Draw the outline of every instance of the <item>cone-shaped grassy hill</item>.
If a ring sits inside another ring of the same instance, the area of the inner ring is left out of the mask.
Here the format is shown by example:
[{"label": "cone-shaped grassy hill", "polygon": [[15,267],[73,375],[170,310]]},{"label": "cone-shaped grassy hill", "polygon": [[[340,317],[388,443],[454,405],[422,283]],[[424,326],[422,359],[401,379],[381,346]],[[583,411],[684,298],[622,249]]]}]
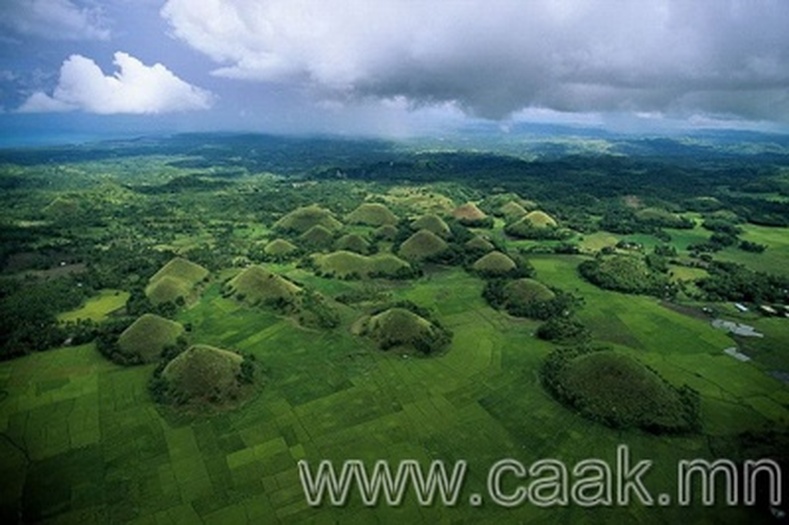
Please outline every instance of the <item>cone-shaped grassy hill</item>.
[{"label": "cone-shaped grassy hill", "polygon": [[396,346],[411,346],[425,353],[430,353],[441,348],[450,342],[452,336],[443,329],[430,321],[405,308],[394,307],[362,320],[361,333],[376,341],[383,350]]},{"label": "cone-shaped grassy hill", "polygon": [[348,251],[337,251],[327,254],[319,254],[314,257],[315,264],[323,274],[342,278],[350,276],[355,276],[362,278],[372,275],[383,277],[396,276],[399,272],[410,270],[410,265],[406,262],[392,254],[382,253],[371,256],[366,256]]},{"label": "cone-shaped grassy hill", "polygon": [[330,231],[334,231],[342,227],[342,223],[336,219],[330,210],[321,207],[314,204],[312,205],[298,208],[290,212],[278,220],[274,225],[274,229],[281,231],[294,232],[300,234],[304,233],[316,226],[322,226]]},{"label": "cone-shaped grassy hill", "polygon": [[417,232],[410,237],[400,246],[399,255],[405,259],[411,261],[419,261],[439,254],[446,250],[448,246],[446,242],[429,230],[424,229]]},{"label": "cone-shaped grassy hill", "polygon": [[346,221],[351,224],[360,224],[372,226],[393,225],[398,222],[398,217],[390,211],[388,207],[383,204],[377,203],[363,203],[352,212],[346,216]]},{"label": "cone-shaped grassy hill", "polygon": [[420,217],[411,223],[411,227],[415,230],[427,230],[443,238],[448,238],[451,234],[451,230],[445,221],[435,214],[427,214]]},{"label": "cone-shaped grassy hill", "polygon": [[241,371],[242,357],[235,353],[206,345],[194,345],[171,360],[162,371],[161,377],[166,383],[168,396],[173,403],[180,405],[194,404],[199,405],[216,405],[237,400],[242,390]]},{"label": "cone-shaped grassy hill", "polygon": [[519,203],[515,201],[510,201],[503,205],[499,209],[499,213],[503,216],[508,220],[516,220],[528,214],[528,210]]},{"label": "cone-shaped grassy hill", "polygon": [[518,305],[523,305],[539,301],[545,301],[553,299],[555,295],[551,289],[538,281],[528,278],[523,278],[512,281],[505,286],[505,291],[508,303]]},{"label": "cone-shaped grassy hill", "polygon": [[334,244],[334,248],[337,250],[342,250],[354,252],[362,254],[367,253],[370,247],[369,242],[360,235],[355,233],[350,233],[339,238]]},{"label": "cone-shaped grassy hill", "polygon": [[557,226],[556,220],[546,213],[541,211],[533,211],[506,226],[505,230],[508,234],[525,238],[542,238],[542,236],[551,234],[556,230]]},{"label": "cone-shaped grassy hill", "polygon": [[543,227],[557,227],[557,221],[547,213],[539,210],[535,210],[525,215],[524,220],[528,221],[532,226],[540,228]]},{"label": "cone-shaped grassy hill", "polygon": [[175,301],[180,297],[187,299],[195,286],[209,274],[208,270],[197,264],[180,257],[176,257],[170,261],[151,277],[145,291],[147,297],[155,304],[170,301]]},{"label": "cone-shaped grassy hill", "polygon": [[499,274],[503,275],[516,269],[517,265],[510,257],[503,253],[498,251],[493,251],[483,256],[473,263],[472,267],[475,271],[487,274]]},{"label": "cone-shaped grassy hill", "polygon": [[485,220],[488,216],[481,210],[480,210],[476,204],[472,202],[468,202],[456,208],[452,212],[452,216],[459,221],[465,224],[470,224],[468,225],[479,223]]},{"label": "cone-shaped grassy hill", "polygon": [[264,303],[283,303],[288,304],[294,301],[301,288],[288,280],[257,265],[253,265],[245,269],[227,283],[228,291],[237,298],[251,304]]},{"label": "cone-shaped grassy hill", "polygon": [[175,345],[179,336],[183,334],[184,328],[181,324],[153,314],[144,314],[135,321],[119,335],[118,346],[121,353],[130,358],[138,358],[147,363],[158,361],[161,357],[161,353],[166,347]]},{"label": "cone-shaped grassy hill", "polygon": [[480,236],[476,236],[466,242],[464,246],[468,249],[480,252],[488,252],[494,250],[495,246],[491,242]]},{"label": "cone-shaped grassy hill", "polygon": [[277,238],[268,243],[264,248],[264,253],[273,257],[286,257],[293,254],[298,251],[298,247],[285,239]]},{"label": "cone-shaped grassy hill", "polygon": [[386,224],[376,229],[373,233],[373,239],[380,240],[391,241],[395,239],[398,233],[398,230],[395,226]]},{"label": "cone-shaped grassy hill", "polygon": [[321,225],[315,225],[298,237],[304,244],[313,249],[324,249],[330,247],[332,244],[334,239],[334,235],[331,230]]}]

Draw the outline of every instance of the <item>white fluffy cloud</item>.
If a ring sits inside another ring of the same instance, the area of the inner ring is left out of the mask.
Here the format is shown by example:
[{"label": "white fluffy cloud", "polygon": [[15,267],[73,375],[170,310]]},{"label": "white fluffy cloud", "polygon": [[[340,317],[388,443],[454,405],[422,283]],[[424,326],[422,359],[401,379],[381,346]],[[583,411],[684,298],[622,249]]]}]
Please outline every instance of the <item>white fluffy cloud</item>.
[{"label": "white fluffy cloud", "polygon": [[71,0],[1,0],[0,5],[0,25],[20,34],[29,35],[52,40],[107,40],[110,36],[110,32],[98,8],[79,6]]},{"label": "white fluffy cloud", "polygon": [[778,0],[643,0],[553,0],[526,2],[519,0],[267,0],[168,0],[160,13],[169,22],[174,36],[217,62],[216,76],[271,82],[294,82],[311,87],[324,96],[391,98],[404,97],[415,105],[452,102],[477,115],[500,118],[525,107],[540,107],[563,111],[606,111],[661,112],[690,115],[700,113],[789,121],[789,2]]},{"label": "white fluffy cloud", "polygon": [[114,56],[114,64],[119,68],[115,74],[106,77],[95,61],[80,55],[72,55],[62,65],[58,84],[51,96],[41,92],[34,93],[20,108],[19,112],[43,112],[81,110],[92,113],[105,114],[127,113],[131,114],[172,112],[205,109],[211,106],[214,97],[208,92],[191,85],[180,79],[160,63],[148,67],[134,57],[118,51]]}]

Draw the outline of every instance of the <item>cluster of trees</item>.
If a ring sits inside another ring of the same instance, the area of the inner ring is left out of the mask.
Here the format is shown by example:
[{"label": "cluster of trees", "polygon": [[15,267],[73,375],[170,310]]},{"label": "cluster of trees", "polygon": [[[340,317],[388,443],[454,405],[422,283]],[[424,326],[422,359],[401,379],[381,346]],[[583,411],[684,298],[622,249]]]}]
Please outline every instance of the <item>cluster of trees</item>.
[{"label": "cluster of trees", "polygon": [[600,229],[614,233],[625,234],[642,233],[653,234],[662,230],[662,228],[691,229],[695,227],[694,221],[685,217],[679,217],[668,214],[662,215],[639,216],[635,210],[623,206],[609,205],[604,213],[599,224]]},{"label": "cluster of trees", "polygon": [[735,246],[744,251],[756,253],[762,253],[767,249],[767,245],[745,240],[740,240],[739,236],[743,233],[743,229],[734,220],[715,218],[708,218],[703,222],[702,226],[712,233],[707,242],[697,243],[688,246],[688,250],[696,254],[717,252],[728,247]]},{"label": "cluster of trees", "polygon": [[67,340],[71,338],[74,343],[88,342],[92,336],[92,327],[84,323],[59,324],[56,317],[58,313],[79,307],[92,292],[89,288],[82,286],[72,277],[68,277],[39,281],[25,282],[14,279],[5,279],[0,281],[0,359],[5,359],[62,345]]},{"label": "cluster of trees", "polygon": [[789,300],[789,281],[786,277],[753,271],[743,265],[729,262],[714,261],[707,267],[709,275],[696,281],[696,285],[705,293],[708,300],[715,301],[733,301],[759,303],[764,302],[787,304]]},{"label": "cluster of trees", "polygon": [[[578,271],[583,278],[601,288],[626,293],[651,295],[662,298],[675,297],[679,290],[675,283],[671,283],[666,273],[667,267],[665,259],[655,255],[644,258],[643,271],[632,271],[631,264],[624,264],[606,263],[606,259],[601,257],[582,262],[578,267]],[[630,257],[628,256],[614,256],[614,258]]]},{"label": "cluster of trees", "polygon": [[538,327],[536,334],[539,338],[548,341],[558,344],[575,344],[587,342],[591,337],[591,333],[585,325],[574,317],[556,316],[549,319]]}]

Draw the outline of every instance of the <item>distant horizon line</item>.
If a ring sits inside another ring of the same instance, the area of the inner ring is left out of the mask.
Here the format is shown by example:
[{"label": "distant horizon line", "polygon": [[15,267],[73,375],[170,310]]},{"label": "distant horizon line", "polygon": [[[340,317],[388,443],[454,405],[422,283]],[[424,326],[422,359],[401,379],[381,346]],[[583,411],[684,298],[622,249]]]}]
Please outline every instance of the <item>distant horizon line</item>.
[{"label": "distant horizon line", "polygon": [[789,130],[765,130],[713,127],[660,130],[625,131],[610,129],[602,125],[551,123],[520,122],[503,131],[497,123],[475,124],[462,128],[435,133],[420,133],[407,136],[390,136],[374,133],[343,133],[319,131],[310,132],[305,131],[231,129],[201,130],[137,130],[133,131],[109,130],[99,132],[77,131],[57,131],[48,133],[26,132],[16,134],[0,132],[0,149],[31,149],[51,147],[83,146],[123,140],[163,139],[191,135],[240,136],[244,135],[310,139],[319,138],[342,140],[377,140],[393,142],[406,142],[423,139],[440,140],[444,138],[457,138],[479,136],[480,132],[491,137],[505,137],[539,135],[546,137],[605,136],[612,138],[649,139],[695,137],[728,135],[746,137],[789,137]]}]

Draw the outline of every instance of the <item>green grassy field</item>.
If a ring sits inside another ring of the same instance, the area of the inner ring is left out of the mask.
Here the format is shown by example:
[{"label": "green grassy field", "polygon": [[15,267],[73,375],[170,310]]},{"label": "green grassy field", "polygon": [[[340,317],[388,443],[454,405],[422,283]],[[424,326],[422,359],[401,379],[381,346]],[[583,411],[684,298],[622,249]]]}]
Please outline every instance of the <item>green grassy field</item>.
[{"label": "green grassy field", "polygon": [[740,238],[744,240],[769,246],[763,253],[756,253],[748,252],[734,248],[729,248],[719,253],[717,257],[722,260],[740,263],[752,268],[757,268],[764,271],[781,275],[789,275],[789,268],[787,264],[789,260],[789,237],[784,228],[774,228],[752,225],[742,225],[744,232]]},{"label": "green grassy field", "polygon": [[[527,463],[550,455],[571,462],[590,456],[613,460],[617,444],[627,442],[636,458],[653,458],[657,463],[647,482],[658,491],[673,488],[675,462],[682,458],[714,455],[706,436],[658,437],[636,431],[616,432],[582,418],[557,404],[538,384],[537,369],[552,346],[532,336],[539,323],[510,318],[489,308],[480,297],[482,281],[459,270],[432,270],[414,286],[406,283],[391,285],[394,295],[433,308],[444,324],[455,332],[450,350],[434,358],[406,358],[377,350],[371,341],[352,335],[345,327],[325,333],[304,330],[268,311],[247,308],[220,296],[218,283],[208,288],[199,303],[180,314],[178,321],[193,324],[193,341],[253,353],[264,367],[266,386],[258,396],[241,410],[206,419],[174,419],[161,415],[145,389],[153,365],[125,369],[105,361],[91,345],[59,349],[0,364],[0,387],[9,394],[0,405],[3,506],[22,501],[29,520],[85,523],[110,521],[235,523],[354,522],[511,522],[598,523],[602,521],[689,522],[738,523],[747,518],[746,511],[702,508],[540,509],[528,505],[510,510],[490,505],[475,509],[467,503],[470,493],[484,492],[487,467],[500,458],[513,457]],[[577,257],[534,257],[539,279],[571,289],[581,289],[588,302],[580,314],[599,338],[656,369],[672,384],[689,383],[704,394],[703,421],[706,434],[725,434],[787,419],[787,389],[752,365],[739,362],[721,353],[731,340],[704,323],[661,307],[654,299],[605,293],[576,278]],[[296,460],[347,459],[468,459],[470,470],[459,505],[452,508],[418,506],[411,495],[400,508],[365,508],[356,496],[347,507],[311,509],[304,499],[296,468]],[[311,285],[337,283],[336,290],[358,285],[316,278]],[[27,450],[29,461],[11,442]],[[26,468],[27,476],[9,475]]]},{"label": "green grassy field", "polygon": [[105,319],[107,315],[124,307],[129,297],[129,292],[116,290],[107,289],[102,291],[96,296],[89,298],[81,308],[58,315],[58,320],[63,322],[74,321],[81,319],[89,319],[97,322]]}]

